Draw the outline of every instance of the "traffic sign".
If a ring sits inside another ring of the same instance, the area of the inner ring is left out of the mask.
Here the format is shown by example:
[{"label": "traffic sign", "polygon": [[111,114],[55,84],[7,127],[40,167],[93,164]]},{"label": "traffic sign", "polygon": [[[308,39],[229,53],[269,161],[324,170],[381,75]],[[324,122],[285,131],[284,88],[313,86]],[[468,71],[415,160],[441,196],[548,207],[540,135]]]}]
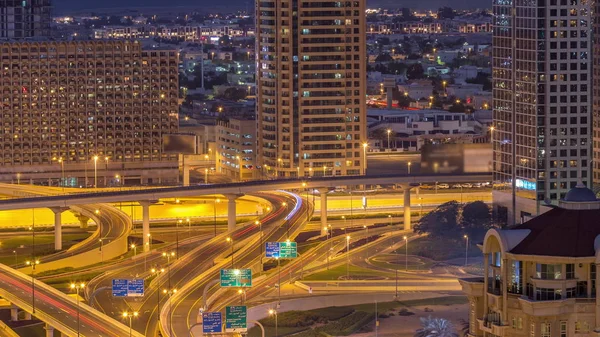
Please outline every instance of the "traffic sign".
[{"label": "traffic sign", "polygon": [[279,257],[279,253],[280,251],[279,246],[279,242],[267,242],[265,243],[266,247],[265,249],[266,257],[269,258],[275,258]]},{"label": "traffic sign", "polygon": [[130,280],[126,279],[112,279],[112,293],[113,297],[144,297],[144,279],[134,279]]},{"label": "traffic sign", "polygon": [[220,283],[221,287],[252,287],[252,273],[251,269],[221,269],[220,274]]},{"label": "traffic sign", "polygon": [[142,279],[131,279],[133,280],[128,280],[127,293],[127,297],[143,297],[144,295],[144,280]]},{"label": "traffic sign", "polygon": [[284,259],[287,258],[297,258],[297,242],[286,241],[284,242],[280,242],[279,244],[280,248],[280,252],[279,257]]},{"label": "traffic sign", "polygon": [[226,306],[226,315],[225,332],[247,332],[247,306]]},{"label": "traffic sign", "polygon": [[222,333],[222,312],[202,312],[202,317],[203,333]]},{"label": "traffic sign", "polygon": [[112,296],[115,297],[126,297],[128,292],[128,280],[126,279],[113,279],[112,282]]},{"label": "traffic sign", "polygon": [[286,241],[284,242],[266,242],[265,253],[267,258],[297,258],[297,242]]}]

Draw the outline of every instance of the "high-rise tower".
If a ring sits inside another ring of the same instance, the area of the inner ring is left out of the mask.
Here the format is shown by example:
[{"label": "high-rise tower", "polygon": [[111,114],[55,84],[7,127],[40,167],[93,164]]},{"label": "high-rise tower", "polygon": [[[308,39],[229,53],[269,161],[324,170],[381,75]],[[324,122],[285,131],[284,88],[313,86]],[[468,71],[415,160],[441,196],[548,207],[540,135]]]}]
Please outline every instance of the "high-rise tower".
[{"label": "high-rise tower", "polygon": [[51,0],[0,0],[0,39],[16,39],[46,36],[50,36],[51,8]]},{"label": "high-rise tower", "polygon": [[492,139],[494,154],[494,202],[500,214],[505,214],[509,223],[519,222],[522,216],[539,214],[546,203],[555,203],[580,180],[590,187],[591,169],[592,75],[592,0],[495,0],[493,4],[493,112],[494,126]]},{"label": "high-rise tower", "polygon": [[364,158],[366,137],[366,75],[365,0],[345,1],[301,0],[257,0],[257,23],[256,27],[257,55],[257,109],[259,165],[262,165],[263,174],[282,177],[360,174],[367,168]]}]

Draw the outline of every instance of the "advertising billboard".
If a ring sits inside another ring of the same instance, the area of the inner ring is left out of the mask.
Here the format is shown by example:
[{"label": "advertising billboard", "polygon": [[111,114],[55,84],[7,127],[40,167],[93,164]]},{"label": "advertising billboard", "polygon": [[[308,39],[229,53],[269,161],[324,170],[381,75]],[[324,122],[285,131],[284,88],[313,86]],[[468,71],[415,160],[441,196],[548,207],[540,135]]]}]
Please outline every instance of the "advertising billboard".
[{"label": "advertising billboard", "polygon": [[163,150],[165,153],[180,154],[196,154],[196,135],[174,134],[164,134],[163,137]]},{"label": "advertising billboard", "polygon": [[478,173],[491,172],[492,164],[492,149],[491,144],[426,144],[421,147],[421,173],[426,174],[447,174]]}]

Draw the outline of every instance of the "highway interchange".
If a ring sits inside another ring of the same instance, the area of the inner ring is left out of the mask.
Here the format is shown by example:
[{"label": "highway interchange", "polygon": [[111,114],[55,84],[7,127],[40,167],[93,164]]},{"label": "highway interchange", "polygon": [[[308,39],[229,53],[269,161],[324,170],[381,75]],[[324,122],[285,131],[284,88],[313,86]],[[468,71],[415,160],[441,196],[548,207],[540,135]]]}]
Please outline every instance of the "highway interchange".
[{"label": "highway interchange", "polygon": [[[189,327],[197,323],[199,311],[203,306],[205,292],[211,300],[206,310],[223,310],[225,306],[241,301],[236,289],[223,290],[213,281],[219,278],[219,269],[230,267],[232,253],[235,268],[251,268],[258,275],[252,288],[246,290],[245,301],[250,301],[278,288],[282,273],[288,282],[324,268],[328,265],[335,266],[349,259],[361,259],[369,246],[387,245],[410,233],[399,230],[397,226],[375,226],[371,220],[350,222],[352,229],[345,221],[333,220],[333,235],[319,238],[319,244],[302,253],[298,258],[283,264],[279,271],[277,267],[263,272],[262,267],[265,242],[292,240],[301,232],[308,229],[321,229],[307,222],[314,212],[313,197],[280,191],[254,194],[272,207],[259,218],[260,224],[253,221],[238,225],[231,234],[221,230],[215,237],[209,230],[188,239],[181,239],[176,248],[173,243],[168,243],[141,256],[111,261],[96,269],[104,272],[91,280],[75,280],[89,269],[82,269],[81,274],[72,271],[73,280],[88,282],[84,294],[90,305],[81,314],[80,334],[84,336],[127,336],[126,322],[119,317],[123,311],[139,312],[140,316],[132,321],[132,328],[141,336],[157,336],[159,331],[168,336],[189,336]],[[44,258],[45,261],[56,261],[72,255],[99,249],[99,237],[112,239],[131,235],[131,220],[111,204],[92,204],[81,207],[92,213],[99,209],[98,220],[100,229],[73,250],[60,252]],[[48,315],[57,329],[62,330],[68,335],[73,335],[77,328],[73,317],[76,309],[74,299],[57,296],[57,291],[36,280],[36,305],[37,315]],[[9,271],[0,276],[0,295],[30,312],[31,294],[30,278],[5,267]],[[110,284],[114,278],[147,278],[144,298],[129,299],[113,298],[110,291]],[[355,241],[371,238],[378,240],[345,253],[346,233]],[[426,209],[457,196],[459,193],[445,193],[445,196],[424,196],[431,201],[421,201]],[[18,186],[31,194],[52,195],[41,188]],[[344,212],[344,197],[336,197],[340,214]],[[380,211],[389,211],[392,207],[382,202]],[[165,271],[157,276],[150,272],[152,268]],[[386,199],[385,195],[378,195],[372,200],[382,200]],[[472,198],[485,198],[486,191]],[[373,227],[368,231],[362,230],[364,224]],[[165,258],[176,251],[178,256]],[[232,237],[233,245],[227,239]],[[342,233],[341,226],[347,229]]]}]

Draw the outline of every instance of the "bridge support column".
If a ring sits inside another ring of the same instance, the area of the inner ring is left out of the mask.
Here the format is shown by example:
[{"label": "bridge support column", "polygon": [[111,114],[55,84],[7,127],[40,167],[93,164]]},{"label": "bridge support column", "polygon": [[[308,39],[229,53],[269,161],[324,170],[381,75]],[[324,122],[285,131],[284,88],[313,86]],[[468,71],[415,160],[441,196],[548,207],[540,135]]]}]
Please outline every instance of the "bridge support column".
[{"label": "bridge support column", "polygon": [[28,312],[24,312],[24,320],[32,320],[32,314]]},{"label": "bridge support column", "polygon": [[49,208],[53,211],[54,215],[54,224],[55,246],[55,251],[62,250],[62,213],[67,210],[68,210],[68,208],[60,207],[51,207],[53,208]]},{"label": "bridge support column", "polygon": [[320,205],[321,209],[320,213],[321,225],[321,235],[327,235],[328,222],[327,215],[327,195],[328,189],[326,188],[319,188],[318,190],[320,194]]},{"label": "bridge support column", "polygon": [[404,213],[404,230],[411,230],[411,204],[410,192],[411,188],[409,187],[405,187],[404,190],[404,209],[403,207]]},{"label": "bridge support column", "polygon": [[227,216],[228,224],[228,232],[235,230],[236,222],[236,199],[244,195],[242,194],[228,194],[224,195],[228,200]]},{"label": "bridge support column", "polygon": [[10,311],[11,322],[12,321],[18,321],[18,307],[14,306],[11,306]]},{"label": "bridge support column", "polygon": [[186,163],[186,155],[182,155],[182,168],[183,182],[183,186],[189,186],[190,182],[190,165]]},{"label": "bridge support column", "polygon": [[87,229],[90,218],[84,215],[80,214],[76,216],[77,217],[80,223],[80,228],[83,229]]},{"label": "bridge support column", "polygon": [[149,209],[150,205],[154,203],[153,201],[141,201],[138,203],[142,206],[142,211],[143,239],[144,252],[150,251],[150,222],[149,224],[150,218],[150,211]]},{"label": "bridge support column", "polygon": [[45,336],[48,337],[53,337],[54,335],[54,327],[53,327],[48,324],[46,324],[44,328],[45,332],[46,330]]}]

